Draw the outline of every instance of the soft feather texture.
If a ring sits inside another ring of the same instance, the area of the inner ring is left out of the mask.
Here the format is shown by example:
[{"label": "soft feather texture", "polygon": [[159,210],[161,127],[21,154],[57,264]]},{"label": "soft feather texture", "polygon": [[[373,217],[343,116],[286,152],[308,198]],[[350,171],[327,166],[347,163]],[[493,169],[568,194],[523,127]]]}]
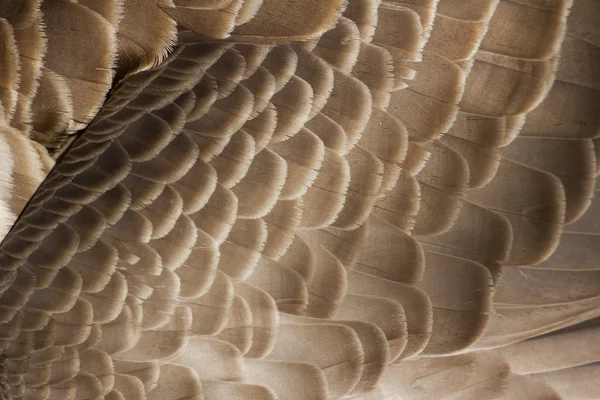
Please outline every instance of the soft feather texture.
[{"label": "soft feather texture", "polygon": [[47,399],[369,399],[589,399],[597,397],[599,290],[599,136],[600,10],[594,0],[513,1],[505,0],[218,0],[0,1],[0,238],[0,397]]}]

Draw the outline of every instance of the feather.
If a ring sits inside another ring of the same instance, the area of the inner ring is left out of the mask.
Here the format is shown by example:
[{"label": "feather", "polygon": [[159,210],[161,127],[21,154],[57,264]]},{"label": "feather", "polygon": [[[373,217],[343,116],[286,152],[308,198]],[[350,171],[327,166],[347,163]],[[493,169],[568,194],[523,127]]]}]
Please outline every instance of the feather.
[{"label": "feather", "polygon": [[[484,354],[476,353],[440,358],[427,358],[396,364],[391,368],[388,376],[384,376],[379,399],[398,392],[393,387],[402,381],[402,395],[414,398],[433,399],[443,397],[450,399],[468,399],[491,398],[507,393],[508,377],[510,373],[509,366],[501,359]],[[457,370],[461,379],[456,379]]]},{"label": "feather", "polygon": [[345,73],[349,73],[353,68],[357,61],[358,55],[360,48],[360,42],[357,37],[359,33],[358,27],[350,20],[342,17],[337,23],[336,27],[322,35],[312,52],[330,65]]},{"label": "feather", "polygon": [[[302,3],[286,2],[281,2],[274,0],[264,0],[256,14],[250,21],[238,27],[234,31],[233,38],[252,40],[270,38],[283,38],[287,40],[305,40],[322,34],[330,28],[338,18],[343,4],[343,0],[334,0],[326,3],[316,0],[310,0]],[[308,10],[317,17],[310,18]]]},{"label": "feather", "polygon": [[280,156],[285,160],[287,167],[287,176],[282,190],[280,196],[281,200],[292,200],[297,199],[305,194],[315,181],[319,172],[325,156],[325,151],[323,143],[315,134],[306,129],[302,129],[292,137],[287,140],[269,145],[269,149]]},{"label": "feather", "polygon": [[[267,359],[272,360],[303,362],[313,365],[321,370],[325,378],[329,391],[332,395],[340,397],[347,393],[356,385],[360,378],[364,359],[364,353],[358,336],[352,328],[339,324],[282,324],[279,329],[281,333],[278,337],[273,350]],[[318,342],[313,344],[319,345],[319,351],[306,347],[307,343],[298,339],[302,337],[314,336],[319,338]]]},{"label": "feather", "polygon": [[217,400],[228,396],[232,399],[236,399],[251,398],[259,400],[276,400],[276,395],[272,388],[265,386],[218,381],[202,381],[202,388],[204,399],[209,400]]},{"label": "feather", "polygon": [[[249,360],[245,363],[248,367],[248,381],[263,384],[269,387],[281,398],[286,398],[292,400],[298,400],[302,399],[313,400],[319,400],[327,398],[328,394],[328,388],[326,378],[324,372],[313,364],[288,361],[275,361]],[[283,383],[289,380],[293,380],[295,384],[291,387]]]},{"label": "feather", "polygon": [[[176,30],[174,21],[161,10],[160,6],[170,3],[165,0],[155,0],[148,2],[137,0],[123,0],[123,17],[120,22],[117,34],[118,56],[121,68],[132,70],[144,70],[157,64],[166,58],[167,53],[172,47],[175,40]],[[149,20],[156,21],[156,30],[139,29],[138,26],[144,26],[144,22]]]},{"label": "feather", "polygon": [[[536,7],[500,0],[491,20],[485,37],[481,44],[481,49],[520,58],[537,59],[547,59],[555,53],[559,45],[566,18],[569,2],[563,1],[554,2],[547,5],[536,5]],[[531,27],[533,20],[536,28],[528,30],[525,36],[523,26]],[[502,43],[512,43],[509,50]],[[505,23],[510,20],[510,24]]]},{"label": "feather", "polygon": [[419,289],[413,286],[375,277],[359,272],[352,271],[348,273],[348,291],[349,293],[388,298],[399,302],[404,308],[407,322],[408,342],[402,356],[408,358],[422,351],[430,339],[431,335],[432,311],[430,301],[426,294]]},{"label": "feather", "polygon": [[233,303],[235,294],[233,284],[224,273],[217,272],[210,285],[210,288],[203,294],[194,298],[182,299],[186,306],[191,311],[192,319],[191,332],[197,334],[214,334],[219,332],[225,327],[230,309]]},{"label": "feather", "polygon": [[186,347],[195,350],[183,352],[170,360],[171,363],[185,366],[196,371],[197,374],[205,379],[218,380],[238,380],[242,378],[243,368],[244,362],[238,350],[231,344],[212,338],[205,338],[196,336],[189,339]]},{"label": "feather", "polygon": [[150,391],[146,397],[148,399],[201,399],[203,395],[202,385],[198,378],[197,373],[188,368],[172,364],[167,364],[160,367],[160,375],[156,386]]}]

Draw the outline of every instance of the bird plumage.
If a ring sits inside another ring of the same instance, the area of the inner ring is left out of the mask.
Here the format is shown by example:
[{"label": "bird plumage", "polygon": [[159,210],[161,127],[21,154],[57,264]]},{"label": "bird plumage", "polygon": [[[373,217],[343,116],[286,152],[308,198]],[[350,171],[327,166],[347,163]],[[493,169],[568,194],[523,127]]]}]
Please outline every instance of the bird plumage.
[{"label": "bird plumage", "polygon": [[0,238],[0,385],[3,397],[18,399],[417,399],[598,399],[596,336],[600,310],[598,282],[598,194],[600,33],[594,24],[600,12],[595,0],[510,1],[506,0],[320,0],[117,0],[98,2],[83,0],[0,0]]}]

